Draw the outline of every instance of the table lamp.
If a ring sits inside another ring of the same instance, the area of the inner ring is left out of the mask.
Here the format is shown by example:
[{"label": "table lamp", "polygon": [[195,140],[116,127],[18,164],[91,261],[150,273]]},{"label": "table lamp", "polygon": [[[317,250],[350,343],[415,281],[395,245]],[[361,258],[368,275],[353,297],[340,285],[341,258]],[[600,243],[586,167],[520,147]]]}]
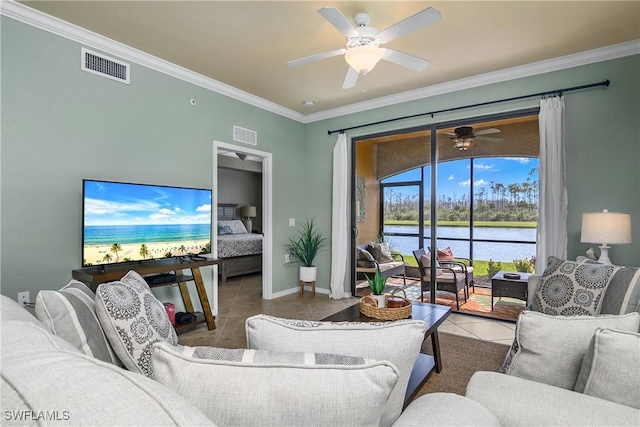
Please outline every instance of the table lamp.
[{"label": "table lamp", "polygon": [[241,217],[245,217],[247,218],[246,223],[246,227],[248,232],[251,233],[252,231],[252,222],[251,218],[256,217],[256,207],[254,206],[246,206],[241,208]]},{"label": "table lamp", "polygon": [[601,243],[600,249],[601,253],[598,262],[605,264],[612,264],[608,254],[609,244],[631,244],[631,225],[630,214],[615,212],[609,212],[606,208],[602,212],[588,213],[583,213],[582,219],[581,238],[581,242],[586,243]]}]

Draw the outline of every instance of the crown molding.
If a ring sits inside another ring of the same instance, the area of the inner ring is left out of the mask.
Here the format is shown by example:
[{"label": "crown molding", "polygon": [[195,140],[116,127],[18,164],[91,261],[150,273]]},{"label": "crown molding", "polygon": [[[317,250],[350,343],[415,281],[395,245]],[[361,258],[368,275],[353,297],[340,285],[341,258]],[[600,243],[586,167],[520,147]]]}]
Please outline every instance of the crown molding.
[{"label": "crown molding", "polygon": [[614,59],[633,55],[640,54],[640,39],[551,59],[474,76],[392,95],[319,112],[305,116],[305,123],[309,123],[393,105],[401,103],[483,86],[580,66]]},{"label": "crown molding", "polygon": [[640,54],[640,39],[619,44],[520,66],[510,68],[391,95],[306,115],[294,111],[272,102],[156,57],[75,25],[28,7],[13,0],[0,0],[0,14],[29,25],[105,52],[165,74],[256,107],[305,124],[411,101],[482,86],[613,59]]},{"label": "crown molding", "polygon": [[29,25],[110,54],[187,82],[229,97],[270,112],[301,122],[304,115],[259,97],[164,60],[75,25],[28,7],[13,0],[0,0],[0,14]]}]

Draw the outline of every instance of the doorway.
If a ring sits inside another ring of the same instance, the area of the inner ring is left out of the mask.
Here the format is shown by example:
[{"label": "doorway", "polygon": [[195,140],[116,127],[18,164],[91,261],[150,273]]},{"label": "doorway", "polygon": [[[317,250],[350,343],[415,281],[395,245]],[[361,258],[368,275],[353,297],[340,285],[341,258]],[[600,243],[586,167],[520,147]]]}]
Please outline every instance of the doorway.
[{"label": "doorway", "polygon": [[[263,236],[262,263],[262,299],[272,299],[272,248],[273,242],[272,213],[273,189],[272,185],[273,177],[272,154],[267,152],[214,140],[213,145],[213,172],[212,187],[213,193],[212,210],[212,221],[213,229],[217,230],[218,210],[213,207],[219,205],[219,187],[218,170],[219,166],[218,155],[229,152],[244,154],[262,164],[262,190],[261,194],[262,208],[262,230]],[[218,314],[218,273],[216,267],[213,272],[214,303],[213,308],[214,314]],[[218,254],[218,244],[217,233],[213,233],[212,246],[212,253],[215,258]]]}]

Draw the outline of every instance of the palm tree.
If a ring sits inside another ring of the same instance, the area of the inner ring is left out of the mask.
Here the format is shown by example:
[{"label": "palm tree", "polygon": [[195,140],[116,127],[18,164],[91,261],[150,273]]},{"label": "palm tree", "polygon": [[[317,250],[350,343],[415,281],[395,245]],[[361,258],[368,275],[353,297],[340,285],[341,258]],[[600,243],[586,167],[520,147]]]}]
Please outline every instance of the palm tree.
[{"label": "palm tree", "polygon": [[139,254],[145,259],[148,257],[149,253],[146,244],[141,244]]},{"label": "palm tree", "polygon": [[182,245],[177,249],[184,255],[186,251],[186,249],[184,245],[183,245]]},{"label": "palm tree", "polygon": [[116,261],[115,262],[117,263],[119,259],[119,256],[118,251],[121,251],[122,249],[121,245],[118,243],[113,243],[110,248],[110,251],[115,253],[116,257]]},{"label": "palm tree", "polygon": [[105,262],[110,263],[112,259],[112,258],[111,254],[107,253],[106,253],[103,258],[103,262],[104,260]]}]

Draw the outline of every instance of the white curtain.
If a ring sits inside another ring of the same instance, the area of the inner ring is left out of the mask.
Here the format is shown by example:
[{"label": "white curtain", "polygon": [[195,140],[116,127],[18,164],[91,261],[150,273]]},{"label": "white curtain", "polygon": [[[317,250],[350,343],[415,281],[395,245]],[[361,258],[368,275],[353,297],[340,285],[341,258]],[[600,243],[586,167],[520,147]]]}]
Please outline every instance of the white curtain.
[{"label": "white curtain", "polygon": [[343,133],[339,133],[333,152],[333,199],[332,212],[331,267],[330,298],[334,299],[347,298],[351,296],[350,293],[344,291],[344,286],[347,269],[347,258],[349,243],[348,210],[348,181],[347,136]]},{"label": "white curtain", "polygon": [[542,273],[546,266],[547,258],[552,255],[565,260],[567,252],[567,200],[564,167],[564,101],[561,95],[548,98],[541,99],[539,119],[540,146],[539,165],[539,175],[540,187],[536,255],[536,273]]}]

